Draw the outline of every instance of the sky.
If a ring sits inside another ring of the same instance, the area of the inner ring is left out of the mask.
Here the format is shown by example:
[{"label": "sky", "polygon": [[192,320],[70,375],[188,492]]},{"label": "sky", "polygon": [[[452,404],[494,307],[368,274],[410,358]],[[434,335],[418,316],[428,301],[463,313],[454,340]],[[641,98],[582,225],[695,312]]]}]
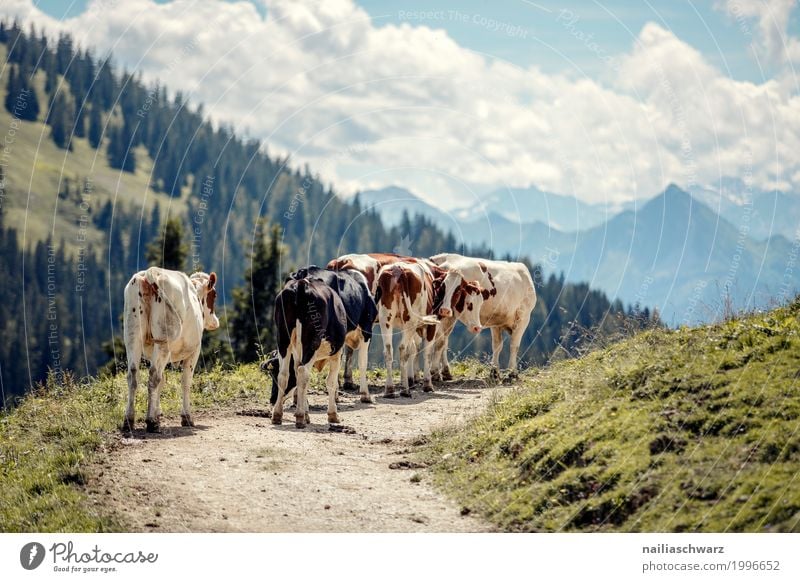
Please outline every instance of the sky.
[{"label": "sky", "polygon": [[242,133],[263,140],[269,151],[308,165],[343,194],[391,185],[403,186],[441,209],[469,206],[491,189],[534,186],[547,191],[573,195],[587,202],[616,204],[654,196],[672,181],[684,187],[714,185],[723,177],[738,177],[754,188],[796,191],[800,180],[800,85],[796,69],[800,62],[800,26],[796,0],[626,1],[466,0],[459,2],[354,0],[161,0],[1,0],[0,14],[30,21],[54,33],[65,30],[102,55],[111,50],[116,62],[185,93],[217,122],[231,123]]}]

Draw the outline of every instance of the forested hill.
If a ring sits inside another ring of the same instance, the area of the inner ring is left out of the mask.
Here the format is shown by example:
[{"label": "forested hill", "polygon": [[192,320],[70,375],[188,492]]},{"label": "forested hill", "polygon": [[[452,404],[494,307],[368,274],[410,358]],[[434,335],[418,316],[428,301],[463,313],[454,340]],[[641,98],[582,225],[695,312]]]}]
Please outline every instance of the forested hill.
[{"label": "forested hill", "polygon": [[[343,201],[308,168],[300,170],[271,155],[260,142],[239,137],[228,126],[211,124],[199,106],[162,85],[148,86],[134,73],[118,70],[110,57],[100,59],[88,48],[78,48],[68,35],[53,39],[34,29],[24,31],[16,23],[0,22],[0,99],[0,129],[7,137],[0,158],[0,262],[4,301],[0,306],[3,323],[0,347],[0,376],[5,402],[48,374],[73,370],[79,375],[94,374],[109,359],[120,324],[122,290],[129,274],[153,261],[147,245],[162,235],[169,218],[182,226],[186,270],[213,269],[219,274],[223,300],[220,311],[231,321],[253,321],[258,340],[269,345],[269,292],[255,311],[247,301],[233,301],[237,286],[243,298],[260,269],[248,270],[259,219],[279,225],[281,252],[271,284],[298,264],[323,263],[341,253],[397,250],[422,256],[450,250],[490,257],[487,249],[465,247],[422,217],[407,217],[392,229],[384,226],[375,211],[364,211],[357,200]],[[564,284],[563,279],[548,273],[548,279],[539,278],[539,303],[525,343],[524,359],[540,364],[560,345],[569,352],[582,340],[574,330],[601,327],[606,334],[628,325],[624,308],[584,285]],[[467,346],[465,337],[455,344],[472,354],[489,346],[488,333]],[[252,360],[256,351],[233,345],[233,356]],[[218,347],[228,339],[223,329],[218,333],[217,356],[228,352]]]}]

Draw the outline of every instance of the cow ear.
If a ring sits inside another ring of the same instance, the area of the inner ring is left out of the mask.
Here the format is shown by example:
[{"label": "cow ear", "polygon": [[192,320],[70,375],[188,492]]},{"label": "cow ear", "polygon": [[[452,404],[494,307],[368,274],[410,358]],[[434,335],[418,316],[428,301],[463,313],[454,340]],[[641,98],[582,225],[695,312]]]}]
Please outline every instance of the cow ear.
[{"label": "cow ear", "polygon": [[483,294],[484,290],[477,281],[469,281],[468,284],[468,290],[470,294],[479,294],[477,293]]},{"label": "cow ear", "polygon": [[208,287],[209,289],[213,289],[216,283],[217,279],[216,273],[212,272],[209,277]]}]

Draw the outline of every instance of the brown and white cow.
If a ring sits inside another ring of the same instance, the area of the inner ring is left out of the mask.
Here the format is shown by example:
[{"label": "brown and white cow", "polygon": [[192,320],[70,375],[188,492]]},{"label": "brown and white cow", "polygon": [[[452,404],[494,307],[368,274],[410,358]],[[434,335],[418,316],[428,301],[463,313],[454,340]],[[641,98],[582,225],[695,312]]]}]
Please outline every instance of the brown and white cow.
[{"label": "brown and white cow", "polygon": [[402,391],[400,395],[410,397],[410,378],[414,377],[413,363],[418,351],[418,336],[428,340],[423,351],[424,391],[433,390],[430,375],[430,360],[435,332],[439,319],[434,314],[436,295],[433,275],[427,267],[419,262],[395,262],[380,269],[376,278],[376,290],[375,295],[378,306],[378,319],[384,346],[384,356],[387,376],[384,397],[391,398],[396,397],[393,380],[393,328],[402,331],[399,349]]},{"label": "brown and white cow", "polygon": [[148,408],[146,418],[146,431],[157,432],[160,428],[160,391],[163,385],[165,367],[169,363],[182,363],[182,426],[194,426],[190,412],[189,393],[194,370],[200,354],[203,331],[218,329],[219,321],[214,312],[216,295],[216,274],[195,273],[190,277],[181,272],[152,267],[134,274],[124,289],[124,336],[128,366],[128,399],[123,428],[133,430],[135,418],[134,405],[141,357],[151,361],[148,388]]},{"label": "brown and white cow", "polygon": [[[451,253],[445,253],[430,257],[432,261],[440,267],[461,272],[465,278],[476,281],[483,290],[484,299],[480,308],[480,324],[491,329],[492,335],[493,365],[492,372],[493,376],[499,376],[499,360],[503,342],[503,331],[511,335],[509,365],[512,375],[516,374],[518,352],[522,337],[529,323],[537,298],[531,275],[527,267],[521,263],[473,258]],[[436,337],[433,359],[434,374],[445,379],[451,378],[447,356],[447,347],[449,336],[455,325],[457,315],[442,321]],[[452,302],[451,298],[446,295],[444,299],[445,304]]]},{"label": "brown and white cow", "polygon": [[[479,312],[482,296],[480,287],[473,282],[465,282],[460,272],[448,272],[437,269],[433,271],[422,261],[410,262],[398,262],[385,266],[379,271],[376,288],[376,300],[378,304],[378,318],[384,345],[384,352],[387,374],[384,397],[394,397],[392,330],[399,329],[401,333],[399,351],[402,389],[400,395],[411,397],[410,389],[415,373],[415,365],[421,342],[423,358],[423,391],[433,391],[430,369],[430,362],[434,344],[433,342],[441,314],[452,315],[453,307],[440,299],[444,296],[457,299],[466,294],[479,303],[471,316],[467,316],[473,329],[480,330]],[[458,306],[463,309],[464,302]]]},{"label": "brown and white cow", "polygon": [[[328,262],[327,268],[334,270],[356,270],[364,275],[373,294],[377,293],[378,273],[383,267],[397,263],[418,264],[428,271],[433,280],[434,303],[439,311],[430,314],[439,317],[450,317],[452,313],[451,298],[458,298],[457,289],[463,285],[463,289],[472,297],[479,292],[474,281],[470,287],[457,270],[450,273],[445,269],[441,268],[428,259],[412,257],[390,253],[371,253],[367,254],[350,254],[341,256]],[[344,390],[355,390],[356,386],[352,383],[352,350],[345,345]],[[413,384],[417,378],[417,355],[422,341],[421,336],[416,338],[416,348],[407,372],[408,384]],[[472,317],[462,314],[458,313],[469,327],[475,328],[480,326],[478,316]],[[380,327],[384,339],[387,335],[385,326]],[[441,301],[444,296],[449,297],[447,302]]]},{"label": "brown and white cow", "polygon": [[[327,264],[327,269],[336,271],[353,270],[362,273],[367,280],[367,284],[371,293],[375,295],[377,284],[377,275],[381,268],[389,264],[400,262],[415,263],[421,261],[428,265],[429,269],[435,270],[440,273],[440,269],[427,259],[422,259],[391,253],[371,253],[369,254],[347,254],[332,260]],[[346,345],[344,349],[344,377],[343,390],[356,390],[357,388],[352,379],[352,368],[354,351],[351,347]],[[359,361],[366,367],[367,357],[366,348],[360,348],[359,355]]]},{"label": "brown and white cow", "polygon": [[[350,254],[344,255],[332,260],[328,263],[326,268],[333,270],[355,270],[362,273],[366,278],[370,291],[374,294],[376,290],[377,280],[377,275],[381,268],[388,264],[392,264],[398,262],[416,262],[421,260],[416,258],[392,253],[371,253],[369,254]],[[434,264],[429,261],[423,260],[432,266]]]}]

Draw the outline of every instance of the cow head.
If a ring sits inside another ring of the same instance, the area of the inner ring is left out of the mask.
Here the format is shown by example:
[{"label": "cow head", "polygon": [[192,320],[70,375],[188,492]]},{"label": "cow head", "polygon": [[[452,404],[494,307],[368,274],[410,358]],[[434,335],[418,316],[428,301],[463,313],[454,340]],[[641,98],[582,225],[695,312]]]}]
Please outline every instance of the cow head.
[{"label": "cow head", "polygon": [[215,286],[217,279],[216,275],[213,271],[210,275],[203,272],[198,272],[191,275],[190,279],[194,285],[203,313],[203,326],[205,330],[213,331],[219,328],[220,323],[215,311],[215,304],[217,293]]},{"label": "cow head", "polygon": [[446,274],[441,284],[441,291],[444,295],[438,312],[440,317],[446,317],[457,316],[468,328],[473,333],[478,333],[482,328],[480,321],[480,312],[484,299],[484,291],[476,281],[466,281],[460,271],[450,269]]},{"label": "cow head", "polygon": [[454,290],[451,303],[454,315],[473,333],[477,333],[482,330],[482,326],[480,318],[480,313],[483,306],[485,292],[480,286],[477,281],[467,281],[462,279],[460,285]]}]

